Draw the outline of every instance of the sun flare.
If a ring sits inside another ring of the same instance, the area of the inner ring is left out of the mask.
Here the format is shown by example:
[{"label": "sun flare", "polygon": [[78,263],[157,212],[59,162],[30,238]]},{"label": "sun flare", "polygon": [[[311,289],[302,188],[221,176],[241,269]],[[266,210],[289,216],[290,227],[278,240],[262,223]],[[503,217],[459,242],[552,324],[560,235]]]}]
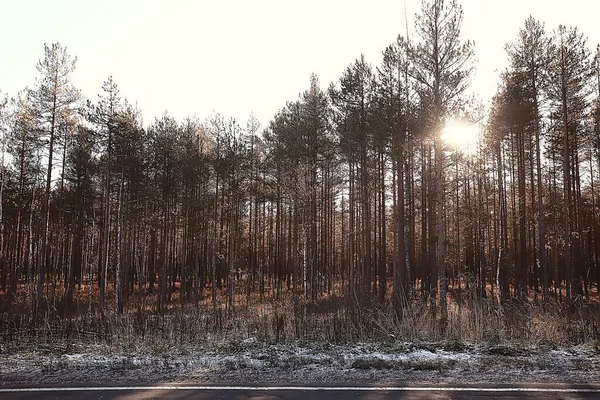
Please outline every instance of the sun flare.
[{"label": "sun flare", "polygon": [[453,149],[468,153],[474,152],[476,149],[476,145],[479,139],[480,129],[478,123],[470,123],[459,120],[451,120],[446,123],[441,136],[443,142]]}]

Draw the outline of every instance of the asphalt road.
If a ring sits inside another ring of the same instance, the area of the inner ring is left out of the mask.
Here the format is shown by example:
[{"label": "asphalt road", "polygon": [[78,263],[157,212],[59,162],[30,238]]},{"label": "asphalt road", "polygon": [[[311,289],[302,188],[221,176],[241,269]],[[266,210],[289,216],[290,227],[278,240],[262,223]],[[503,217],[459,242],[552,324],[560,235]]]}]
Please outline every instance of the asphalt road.
[{"label": "asphalt road", "polygon": [[429,399],[435,400],[482,399],[596,399],[600,398],[600,386],[529,386],[496,387],[486,386],[461,388],[457,387],[386,387],[365,388],[349,387],[295,387],[291,388],[277,387],[201,387],[185,386],[171,387],[167,386],[155,387],[113,387],[29,388],[0,388],[0,398],[4,400],[42,400],[67,399],[71,400],[124,399],[131,400],[154,399],[169,399],[186,400],[190,399],[211,400],[277,400],[281,399],[290,400],[386,400],[399,399],[406,400]]}]

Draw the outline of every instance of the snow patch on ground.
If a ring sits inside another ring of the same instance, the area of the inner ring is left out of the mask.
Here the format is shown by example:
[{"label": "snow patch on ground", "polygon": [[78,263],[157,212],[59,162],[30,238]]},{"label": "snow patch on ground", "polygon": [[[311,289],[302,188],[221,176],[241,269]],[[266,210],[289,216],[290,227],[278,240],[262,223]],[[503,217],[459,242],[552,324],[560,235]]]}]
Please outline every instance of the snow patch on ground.
[{"label": "snow patch on ground", "polygon": [[332,384],[403,383],[518,382],[554,382],[585,383],[598,381],[600,377],[600,351],[592,345],[567,348],[553,348],[545,346],[520,347],[516,345],[495,345],[452,343],[360,343],[353,345],[337,345],[326,343],[298,343],[269,345],[252,338],[241,341],[207,347],[174,349],[158,354],[140,351],[119,352],[103,346],[60,345],[0,351],[0,385],[67,383],[99,384],[108,383],[162,383],[171,382],[245,384],[293,383]]}]

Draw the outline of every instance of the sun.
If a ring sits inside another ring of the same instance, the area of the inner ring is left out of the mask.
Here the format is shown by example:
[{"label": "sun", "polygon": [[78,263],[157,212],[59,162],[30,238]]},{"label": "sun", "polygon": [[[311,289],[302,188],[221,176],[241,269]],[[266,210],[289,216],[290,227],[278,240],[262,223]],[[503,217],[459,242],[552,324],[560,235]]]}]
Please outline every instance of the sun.
[{"label": "sun", "polygon": [[476,150],[478,141],[480,137],[480,129],[478,123],[470,123],[463,120],[452,119],[448,121],[443,129],[441,137],[443,142],[453,149],[461,151],[464,153],[472,153]]}]

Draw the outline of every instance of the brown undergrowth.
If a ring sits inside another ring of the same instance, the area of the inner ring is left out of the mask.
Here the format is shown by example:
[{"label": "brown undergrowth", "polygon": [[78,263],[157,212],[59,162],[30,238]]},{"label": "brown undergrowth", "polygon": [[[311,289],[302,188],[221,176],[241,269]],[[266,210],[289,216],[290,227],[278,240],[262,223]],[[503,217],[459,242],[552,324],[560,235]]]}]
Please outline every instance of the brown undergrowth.
[{"label": "brown undergrowth", "polygon": [[223,294],[216,307],[207,299],[185,302],[173,299],[161,314],[157,312],[156,295],[132,296],[121,314],[116,315],[110,302],[102,310],[94,300],[91,310],[83,289],[76,294],[73,304],[66,308],[60,301],[52,302],[45,299],[33,313],[28,296],[18,297],[10,303],[3,297],[0,303],[0,337],[4,343],[90,343],[119,347],[125,350],[160,352],[175,348],[212,345],[230,347],[250,338],[267,344],[298,341],[340,343],[405,341],[454,343],[457,347],[464,343],[540,342],[558,346],[597,342],[600,338],[600,308],[597,302],[574,301],[567,303],[555,300],[543,301],[531,299],[506,299],[500,305],[492,299],[479,298],[469,294],[450,300],[448,323],[442,327],[438,310],[430,308],[429,302],[421,300],[401,301],[402,306],[394,308],[389,299],[382,303],[372,296],[326,296],[314,302],[306,301],[300,296],[285,292],[277,299],[261,299],[257,296],[236,298],[233,307],[226,306]]}]

